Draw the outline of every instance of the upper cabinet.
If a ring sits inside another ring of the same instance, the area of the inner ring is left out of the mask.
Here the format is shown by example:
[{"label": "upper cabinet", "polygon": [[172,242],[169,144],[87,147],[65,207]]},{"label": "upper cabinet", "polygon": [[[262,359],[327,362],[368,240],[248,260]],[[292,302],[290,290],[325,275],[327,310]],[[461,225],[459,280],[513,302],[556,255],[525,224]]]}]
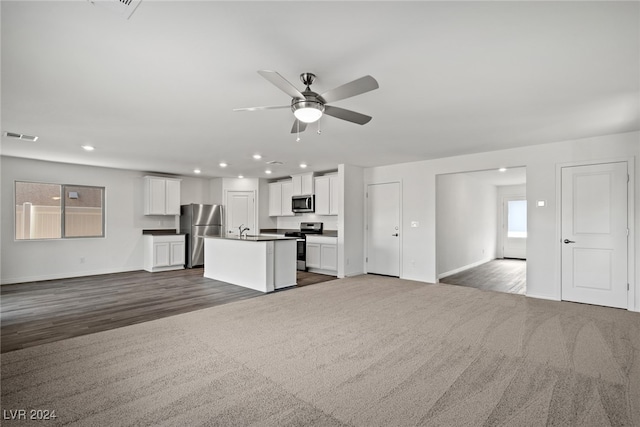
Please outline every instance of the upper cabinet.
[{"label": "upper cabinet", "polygon": [[269,183],[269,216],[293,216],[294,214],[291,209],[291,202],[293,187],[292,181],[281,181],[277,182]]},{"label": "upper cabinet", "polygon": [[314,173],[306,173],[302,174],[292,175],[293,191],[292,196],[302,195],[310,195],[314,194]]},{"label": "upper cabinet", "polygon": [[337,175],[327,175],[323,176],[315,177],[315,213],[318,215],[338,215],[339,189]]},{"label": "upper cabinet", "polygon": [[180,215],[180,179],[160,177],[144,176],[144,215]]}]

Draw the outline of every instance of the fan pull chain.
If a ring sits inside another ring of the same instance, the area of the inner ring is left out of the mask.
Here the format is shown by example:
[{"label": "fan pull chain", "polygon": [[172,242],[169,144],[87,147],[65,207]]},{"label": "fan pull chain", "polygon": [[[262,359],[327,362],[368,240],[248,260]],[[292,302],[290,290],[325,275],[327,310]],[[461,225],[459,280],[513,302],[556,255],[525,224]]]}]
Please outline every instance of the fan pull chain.
[{"label": "fan pull chain", "polygon": [[296,120],[297,128],[297,137],[296,142],[299,142],[300,141],[299,132],[299,122],[300,124],[299,120]]},{"label": "fan pull chain", "polygon": [[317,124],[318,124],[317,133],[319,136],[321,133],[321,129],[320,125],[321,119],[322,118],[318,119]]}]

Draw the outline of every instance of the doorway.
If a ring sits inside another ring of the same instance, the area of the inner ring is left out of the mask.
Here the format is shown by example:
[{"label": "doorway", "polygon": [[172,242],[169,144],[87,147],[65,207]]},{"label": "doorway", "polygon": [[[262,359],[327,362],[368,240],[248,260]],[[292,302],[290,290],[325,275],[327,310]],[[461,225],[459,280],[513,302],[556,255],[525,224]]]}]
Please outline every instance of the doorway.
[{"label": "doorway", "polygon": [[400,182],[379,184],[371,184],[367,186],[367,222],[366,226],[367,236],[367,252],[366,259],[367,273],[377,274],[400,277],[400,242],[401,236],[400,223]]},{"label": "doorway", "polygon": [[628,213],[628,162],[614,162],[588,165],[561,167],[561,299],[570,301],[628,309],[628,236],[629,232]]},{"label": "doorway", "polygon": [[436,176],[436,251],[438,282],[511,293],[526,294],[526,244],[527,236],[526,213],[526,167],[521,167],[506,168],[445,174]]},{"label": "doorway", "polygon": [[249,228],[248,234],[260,234],[256,228],[255,191],[226,191],[227,220],[226,222],[227,236],[239,236],[240,226]]}]

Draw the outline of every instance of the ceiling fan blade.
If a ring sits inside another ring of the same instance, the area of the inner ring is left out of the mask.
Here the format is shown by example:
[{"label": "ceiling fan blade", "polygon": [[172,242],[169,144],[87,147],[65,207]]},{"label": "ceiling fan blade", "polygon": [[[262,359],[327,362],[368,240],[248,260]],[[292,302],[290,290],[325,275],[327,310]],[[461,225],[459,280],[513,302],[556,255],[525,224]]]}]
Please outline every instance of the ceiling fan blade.
[{"label": "ceiling fan blade", "polygon": [[292,134],[302,132],[306,131],[307,123],[300,121],[297,119],[296,118],[293,124],[291,132]]},{"label": "ceiling fan blade", "polygon": [[328,103],[362,94],[375,89],[379,88],[377,81],[369,75],[367,75],[321,94],[321,97]]},{"label": "ceiling fan blade", "polygon": [[260,110],[277,109],[291,108],[291,106],[290,105],[287,105],[283,106],[264,106],[254,107],[238,108],[232,110],[234,111],[256,111]]},{"label": "ceiling fan blade", "polygon": [[337,107],[325,105],[324,113],[331,116],[344,120],[358,124],[363,125],[369,122],[373,117],[369,116],[349,110]]},{"label": "ceiling fan blade", "polygon": [[266,70],[259,70],[258,73],[277,87],[286,93],[293,98],[305,99],[305,96],[288,81],[282,76],[278,73],[274,71]]}]

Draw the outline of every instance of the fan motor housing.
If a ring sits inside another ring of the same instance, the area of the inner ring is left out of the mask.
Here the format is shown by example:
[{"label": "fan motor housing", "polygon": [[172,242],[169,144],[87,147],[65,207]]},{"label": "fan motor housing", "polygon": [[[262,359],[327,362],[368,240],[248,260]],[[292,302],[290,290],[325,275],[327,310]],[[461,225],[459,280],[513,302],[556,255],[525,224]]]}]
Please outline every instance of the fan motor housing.
[{"label": "fan motor housing", "polygon": [[315,93],[310,91],[306,91],[302,93],[306,99],[304,100],[298,99],[296,98],[292,99],[291,108],[294,113],[297,109],[305,108],[312,108],[320,110],[322,112],[324,112],[324,103],[321,97]]}]

